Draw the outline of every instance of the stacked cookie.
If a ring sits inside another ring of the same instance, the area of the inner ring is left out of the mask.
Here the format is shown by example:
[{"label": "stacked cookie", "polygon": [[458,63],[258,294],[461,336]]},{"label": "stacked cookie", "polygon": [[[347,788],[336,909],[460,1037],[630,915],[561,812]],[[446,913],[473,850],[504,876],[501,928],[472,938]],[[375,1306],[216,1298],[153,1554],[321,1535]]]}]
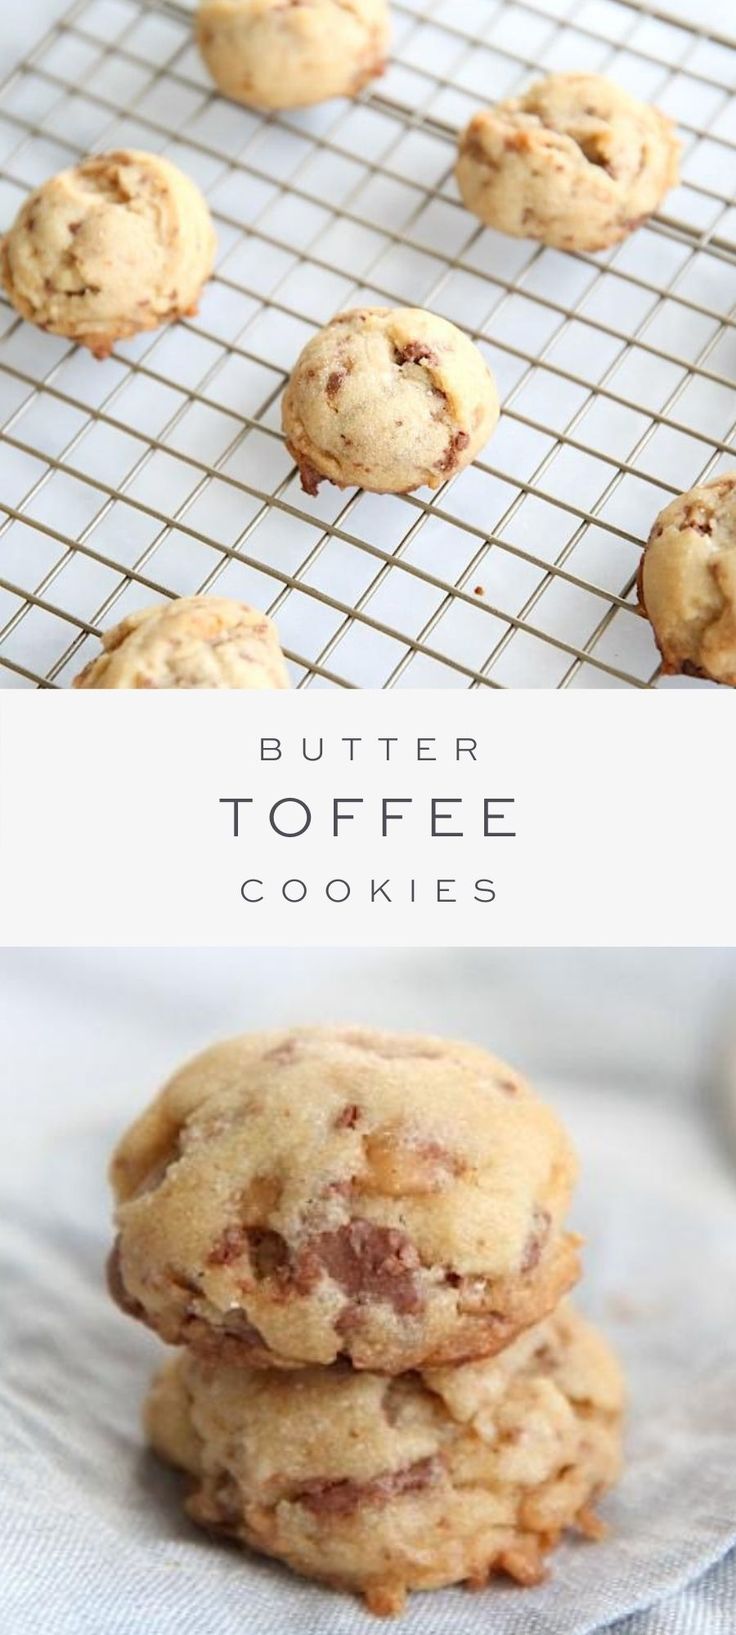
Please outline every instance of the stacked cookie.
[{"label": "stacked cookie", "polygon": [[120,1305],[181,1350],[156,1381],[147,1406],[147,1428],[155,1449],[193,1478],[187,1508],[194,1519],[332,1585],[360,1591],[375,1612],[398,1612],[408,1590],[468,1581],[477,1585],[499,1570],[526,1584],[540,1580],[545,1555],[568,1526],[598,1532],[591,1504],[618,1474],[622,1391],[618,1368],[600,1337],[561,1301],[578,1275],[577,1240],[564,1230],[576,1162],[556,1117],[516,1074],[478,1048],[435,1039],[352,1030],[303,1029],[241,1038],[215,1047],[183,1068],[121,1141],[112,1163],[119,1235],[111,1263],[111,1288]]}]

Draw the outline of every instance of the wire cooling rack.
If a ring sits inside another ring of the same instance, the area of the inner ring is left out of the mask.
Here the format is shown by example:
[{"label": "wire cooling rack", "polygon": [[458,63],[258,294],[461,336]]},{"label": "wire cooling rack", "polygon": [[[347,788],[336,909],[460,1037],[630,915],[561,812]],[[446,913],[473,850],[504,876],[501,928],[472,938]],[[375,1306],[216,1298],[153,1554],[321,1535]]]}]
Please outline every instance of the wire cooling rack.
[{"label": "wire cooling rack", "polygon": [[[404,0],[395,6],[395,51],[386,76],[357,100],[272,118],[260,117],[215,95],[193,46],[190,6],[159,0],[78,0],[0,90],[0,224],[9,224],[28,189],[91,149],[131,145],[168,153],[207,191],[221,241],[218,268],[196,319],[121,346],[105,365],[18,320],[7,304],[0,305],[0,679],[7,686],[65,686],[98,647],[98,632],[131,610],[170,595],[213,590],[250,601],[275,615],[297,685],[647,687],[661,682],[651,630],[635,609],[634,572],[653,517],[673,494],[734,464],[736,178],[736,32],[725,0],[523,0]],[[362,302],[424,305],[463,325],[480,346],[499,380],[504,409],[499,429],[475,465],[431,496],[381,497],[323,487],[317,500],[304,497],[280,436],[280,396],[301,345],[334,311]],[[683,180],[657,218],[610,254],[565,254],[484,230],[460,205],[452,176],[457,130],[477,108],[556,68],[603,71],[674,116],[683,136]]]}]

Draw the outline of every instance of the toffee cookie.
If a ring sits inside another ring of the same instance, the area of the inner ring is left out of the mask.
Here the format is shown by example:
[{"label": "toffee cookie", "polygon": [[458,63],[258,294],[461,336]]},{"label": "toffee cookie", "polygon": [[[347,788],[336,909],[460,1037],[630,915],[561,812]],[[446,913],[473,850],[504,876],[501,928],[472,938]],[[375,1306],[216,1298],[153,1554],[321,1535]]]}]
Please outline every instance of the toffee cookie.
[{"label": "toffee cookie", "polygon": [[697,487],[679,497],[663,510],[653,526],[640,567],[638,589],[640,606],[652,624],[666,674],[686,673],[736,687],[736,472]]},{"label": "toffee cookie", "polygon": [[212,272],[217,242],[207,204],[196,185],[166,158],[127,149],[92,157],[50,179],[28,198],[0,247],[2,282],[14,307],[21,315],[43,329],[85,345],[99,358],[107,357],[116,342],[194,312],[203,286]]},{"label": "toffee cookie", "polygon": [[638,101],[611,81],[594,74],[553,74],[532,86],[525,94],[477,114],[462,135],[456,176],[464,204],[485,224],[513,236],[532,238],[562,249],[595,252],[624,239],[656,209],[669,189],[677,184],[679,146],[672,122],[656,109]]},{"label": "toffee cookie", "polygon": [[552,1309],[578,1275],[577,1240],[564,1234],[563,1221],[575,1175],[575,1160],[556,1117],[515,1073],[479,1048],[436,1039],[342,1027],[249,1035],[215,1046],[185,1066],[124,1136],[111,1162],[119,1238],[111,1262],[111,1288],[121,1305],[173,1343],[184,1343],[204,1357],[226,1364],[291,1368],[349,1358],[355,1366],[394,1373],[428,1364],[452,1363],[494,1353]]},{"label": "toffee cookie", "polygon": [[286,689],[290,684],[275,628],[266,616],[239,602],[213,596],[195,596],[176,600],[134,613],[103,635],[103,652],[91,661],[72,684],[76,688],[219,689]]},{"label": "toffee cookie", "polygon": [[470,340],[449,321],[420,309],[363,308],[342,313],[311,339],[299,358],[283,399],[283,424],[289,450],[299,466],[304,490],[313,495],[324,478],[341,487],[356,486],[382,493],[405,493],[425,485],[435,488],[472,462],[498,421],[499,407],[495,384],[482,356]]},{"label": "toffee cookie", "polygon": [[600,1335],[571,1309],[563,1307],[492,1360],[391,1379],[342,1367],[306,1370],[293,1376],[205,1365],[187,1353],[172,1360],[155,1381],[145,1410],[148,1435],[157,1453],[195,1478],[186,1508],[196,1522],[288,1563],[297,1572],[364,1595],[371,1610],[385,1615],[401,1612],[408,1590],[434,1588],[464,1581],[481,1588],[494,1573],[505,1573],[522,1585],[534,1585],[544,1576],[546,1555],[569,1527],[596,1539],[605,1531],[592,1506],[620,1473],[623,1384],[617,1363]]},{"label": "toffee cookie", "polygon": [[384,69],[390,39],[389,12],[386,0],[285,0],[200,0],[196,21],[198,46],[212,76],[223,94],[257,109],[288,109],[318,103],[334,97],[352,97]]}]

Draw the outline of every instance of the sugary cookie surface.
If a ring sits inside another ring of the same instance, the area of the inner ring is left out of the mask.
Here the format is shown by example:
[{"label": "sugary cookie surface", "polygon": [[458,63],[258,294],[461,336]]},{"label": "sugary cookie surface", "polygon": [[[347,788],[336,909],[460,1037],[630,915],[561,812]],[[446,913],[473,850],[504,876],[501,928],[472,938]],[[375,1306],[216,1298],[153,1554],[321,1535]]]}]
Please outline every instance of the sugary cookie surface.
[{"label": "sugary cookie surface", "polygon": [[52,178],[29,197],[2,243],[2,281],[12,303],[24,317],[45,329],[84,345],[104,358],[116,342],[192,312],[214,265],[216,241],[208,206],[196,185],[168,160],[145,152],[123,150],[92,157]]},{"label": "sugary cookie surface", "polygon": [[342,1028],[245,1036],[214,1047],[182,1069],[121,1141],[112,1163],[119,1239],[110,1274],[117,1299],[172,1343],[187,1343],[204,1356],[241,1365],[294,1367],[348,1357],[356,1366],[396,1373],[428,1363],[447,1363],[493,1353],[550,1310],[578,1275],[577,1245],[562,1227],[575,1175],[575,1160],[559,1121],[518,1075],[481,1049],[437,1039]]},{"label": "sugary cookie surface", "polygon": [[295,108],[342,96],[351,97],[383,70],[390,42],[389,10],[385,0],[285,0],[201,0],[196,22],[199,47],[208,68],[219,88],[233,99],[259,109]]},{"label": "sugary cookie surface", "polygon": [[498,420],[499,408],[495,384],[483,357],[468,337],[445,319],[419,309],[362,308],[340,314],[308,343],[297,363],[284,397],[283,424],[290,450],[299,465],[305,490],[314,494],[323,477],[342,487],[353,485],[380,492],[407,492],[425,485],[434,488],[471,463],[490,436]]},{"label": "sugary cookie surface", "polygon": [[134,613],[104,635],[102,653],[91,661],[74,681],[74,687],[90,689],[283,689],[290,685],[275,627],[266,616],[243,604],[224,598],[204,596],[180,599]]},{"label": "sugary cookie surface", "polygon": [[522,1584],[534,1584],[544,1575],[544,1557],[566,1528],[578,1528],[594,1538],[601,1528],[590,1506],[618,1478],[623,1387],[617,1363],[598,1332],[565,1306],[490,1361],[392,1379],[343,1367],[307,1370],[294,1376],[210,1366],[182,1353],[158,1376],[146,1407],[147,1429],[155,1450],[196,1479],[187,1508],[196,1521],[288,1563],[299,1572],[364,1594],[373,1611],[400,1612],[407,1590],[431,1588],[467,1580],[477,1588],[494,1572],[505,1572]]},{"label": "sugary cookie surface", "polygon": [[658,207],[667,191],[677,183],[679,146],[670,120],[602,76],[587,74],[554,74],[532,86],[523,96],[500,103],[474,117],[461,137],[457,179],[464,204],[486,224],[510,235],[537,239],[562,249],[592,251],[603,249],[624,238]]},{"label": "sugary cookie surface", "polygon": [[651,532],[639,573],[639,600],[652,624],[666,672],[691,674],[736,686],[736,472],[697,487],[674,500],[658,517]]}]

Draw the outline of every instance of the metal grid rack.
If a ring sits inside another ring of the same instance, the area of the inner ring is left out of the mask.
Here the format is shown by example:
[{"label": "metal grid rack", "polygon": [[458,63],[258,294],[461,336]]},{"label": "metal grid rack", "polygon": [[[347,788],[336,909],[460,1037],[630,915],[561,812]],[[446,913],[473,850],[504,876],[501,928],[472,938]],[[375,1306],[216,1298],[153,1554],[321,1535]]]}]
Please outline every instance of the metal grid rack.
[{"label": "metal grid rack", "polygon": [[[209,196],[220,238],[218,269],[196,319],[127,343],[105,364],[23,323],[0,304],[0,681],[7,686],[65,686],[98,647],[98,632],[133,609],[169,595],[214,590],[251,601],[275,615],[297,685],[507,687],[704,685],[661,680],[651,630],[635,610],[633,586],[641,545],[656,513],[673,494],[734,464],[736,178],[736,37],[718,0],[403,0],[395,6],[395,49],[387,75],[359,99],[268,119],[231,104],[214,93],[193,46],[190,5],[164,0],[79,0],[0,90],[0,223],[8,225],[27,190],[89,150],[132,145],[165,152],[197,179]],[[316,501],[303,496],[280,436],[280,394],[293,361],[309,335],[337,310],[361,302],[424,305],[463,325],[486,354],[502,389],[502,423],[475,465],[431,496],[381,497],[323,487]],[[539,72],[574,68],[606,72],[675,117],[684,141],[682,183],[653,222],[606,256],[564,254],[486,231],[461,207],[452,176],[457,130],[477,107],[518,90]]]}]

